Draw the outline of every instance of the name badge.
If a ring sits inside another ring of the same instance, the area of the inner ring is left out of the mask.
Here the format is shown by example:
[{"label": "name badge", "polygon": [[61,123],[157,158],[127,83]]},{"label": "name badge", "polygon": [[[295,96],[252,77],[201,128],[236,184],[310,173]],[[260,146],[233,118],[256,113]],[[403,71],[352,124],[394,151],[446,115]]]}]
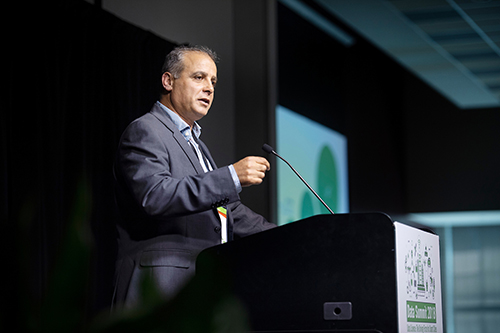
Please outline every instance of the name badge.
[{"label": "name badge", "polygon": [[218,213],[220,218],[221,224],[221,244],[223,244],[227,242],[227,209],[224,207],[222,206],[217,208]]}]

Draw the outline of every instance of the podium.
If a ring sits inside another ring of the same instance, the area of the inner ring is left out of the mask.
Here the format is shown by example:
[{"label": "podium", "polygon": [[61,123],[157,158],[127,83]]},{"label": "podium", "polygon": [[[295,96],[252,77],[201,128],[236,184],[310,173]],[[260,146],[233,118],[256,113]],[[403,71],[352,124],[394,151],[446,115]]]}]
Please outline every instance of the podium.
[{"label": "podium", "polygon": [[318,215],[202,251],[197,258],[197,277],[202,277],[209,270],[215,269],[230,285],[231,292],[239,298],[247,309],[252,330],[260,332],[383,332],[387,333],[420,331],[433,332],[442,332],[441,294],[439,262],[439,240],[434,234],[394,222],[384,213]]}]

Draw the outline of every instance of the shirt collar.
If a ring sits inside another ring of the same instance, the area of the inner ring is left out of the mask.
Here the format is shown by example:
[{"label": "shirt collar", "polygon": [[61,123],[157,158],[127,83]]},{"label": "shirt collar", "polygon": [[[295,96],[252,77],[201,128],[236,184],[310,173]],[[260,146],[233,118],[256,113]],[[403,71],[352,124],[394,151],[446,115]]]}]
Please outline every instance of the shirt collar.
[{"label": "shirt collar", "polygon": [[187,140],[185,141],[190,141],[192,137],[193,132],[198,139],[201,134],[201,126],[195,121],[192,132],[189,126],[178,114],[171,110],[160,102],[157,100],[157,104],[165,111],[167,115],[174,124],[179,130],[183,136]]}]

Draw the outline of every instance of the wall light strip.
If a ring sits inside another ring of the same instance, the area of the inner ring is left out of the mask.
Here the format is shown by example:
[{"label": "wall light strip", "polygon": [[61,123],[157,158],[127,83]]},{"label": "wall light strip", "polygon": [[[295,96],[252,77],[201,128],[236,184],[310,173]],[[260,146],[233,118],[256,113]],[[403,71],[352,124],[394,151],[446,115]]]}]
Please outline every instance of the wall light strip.
[{"label": "wall light strip", "polygon": [[405,218],[410,221],[425,225],[431,227],[466,227],[491,226],[500,225],[500,210],[495,210],[493,211],[468,211],[446,212],[418,213],[409,213]]}]

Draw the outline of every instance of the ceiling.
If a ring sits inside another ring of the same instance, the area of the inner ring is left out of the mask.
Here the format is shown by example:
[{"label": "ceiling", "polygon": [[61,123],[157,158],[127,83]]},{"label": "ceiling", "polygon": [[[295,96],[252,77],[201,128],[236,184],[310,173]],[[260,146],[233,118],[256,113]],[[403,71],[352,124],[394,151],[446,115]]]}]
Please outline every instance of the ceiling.
[{"label": "ceiling", "polygon": [[500,107],[500,0],[316,0],[312,1],[282,0],[281,2],[349,47],[355,40],[336,26],[334,22],[320,12],[326,11],[342,21],[417,75],[462,109]]}]

